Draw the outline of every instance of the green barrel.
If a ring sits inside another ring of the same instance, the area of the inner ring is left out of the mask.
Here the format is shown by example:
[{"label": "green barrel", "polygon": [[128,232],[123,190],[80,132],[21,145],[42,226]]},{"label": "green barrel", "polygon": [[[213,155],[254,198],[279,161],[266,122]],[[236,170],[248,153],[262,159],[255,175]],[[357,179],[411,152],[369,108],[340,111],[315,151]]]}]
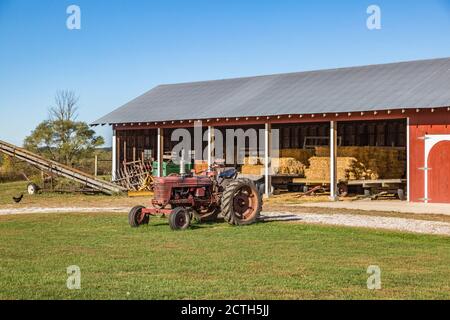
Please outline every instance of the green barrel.
[{"label": "green barrel", "polygon": [[[163,176],[167,176],[173,173],[179,174],[180,172],[180,165],[175,164],[172,162],[163,162]],[[154,161],[152,167],[153,165],[153,170],[152,172],[153,176],[157,176],[158,166],[158,162]],[[188,173],[193,169],[193,165],[190,163],[186,163],[185,166],[185,172]]]}]

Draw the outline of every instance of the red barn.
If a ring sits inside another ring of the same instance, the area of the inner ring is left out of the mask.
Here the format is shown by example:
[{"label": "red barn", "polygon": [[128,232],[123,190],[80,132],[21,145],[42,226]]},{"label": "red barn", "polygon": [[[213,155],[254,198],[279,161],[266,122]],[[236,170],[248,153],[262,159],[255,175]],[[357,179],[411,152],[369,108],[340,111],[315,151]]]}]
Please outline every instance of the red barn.
[{"label": "red barn", "polygon": [[[405,165],[404,171],[397,178],[405,183],[405,191],[409,201],[450,203],[450,58],[437,59],[304,72],[222,80],[164,85],[160,85],[98,120],[93,125],[111,124],[114,130],[113,147],[113,166],[116,171],[125,160],[153,157],[162,165],[164,151],[170,151],[175,142],[168,138],[176,128],[193,129],[195,123],[202,120],[204,132],[209,132],[207,161],[214,161],[212,134],[231,128],[251,128],[262,129],[264,134],[258,137],[265,150],[265,158],[270,156],[270,131],[279,129],[279,145],[282,150],[297,150],[311,147],[306,141],[315,141],[315,146],[330,146],[330,191],[333,198],[338,191],[338,180],[336,174],[336,166],[339,147],[386,148],[401,150],[405,155],[405,159],[393,159],[391,165],[398,160]],[[270,193],[273,182],[265,167],[266,193]],[[361,185],[370,185],[370,180],[363,181]]]}]

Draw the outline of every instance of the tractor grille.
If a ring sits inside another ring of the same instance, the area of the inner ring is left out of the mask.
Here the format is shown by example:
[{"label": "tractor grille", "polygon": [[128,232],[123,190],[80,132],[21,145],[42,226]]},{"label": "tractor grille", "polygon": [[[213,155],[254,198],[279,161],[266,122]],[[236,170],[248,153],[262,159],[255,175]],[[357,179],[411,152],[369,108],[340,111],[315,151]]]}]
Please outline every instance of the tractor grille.
[{"label": "tractor grille", "polygon": [[162,183],[163,184],[156,184],[154,188],[154,199],[159,202],[168,202],[170,199],[171,194],[171,189],[172,189],[170,184],[166,184]]}]

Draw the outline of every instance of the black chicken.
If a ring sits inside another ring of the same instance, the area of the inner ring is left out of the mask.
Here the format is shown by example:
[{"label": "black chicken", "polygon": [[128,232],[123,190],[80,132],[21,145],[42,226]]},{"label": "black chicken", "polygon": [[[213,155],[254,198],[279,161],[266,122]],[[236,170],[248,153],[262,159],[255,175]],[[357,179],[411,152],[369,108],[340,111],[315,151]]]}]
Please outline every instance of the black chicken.
[{"label": "black chicken", "polygon": [[13,199],[15,203],[19,203],[23,198],[23,194],[22,194],[18,197],[13,197]]}]

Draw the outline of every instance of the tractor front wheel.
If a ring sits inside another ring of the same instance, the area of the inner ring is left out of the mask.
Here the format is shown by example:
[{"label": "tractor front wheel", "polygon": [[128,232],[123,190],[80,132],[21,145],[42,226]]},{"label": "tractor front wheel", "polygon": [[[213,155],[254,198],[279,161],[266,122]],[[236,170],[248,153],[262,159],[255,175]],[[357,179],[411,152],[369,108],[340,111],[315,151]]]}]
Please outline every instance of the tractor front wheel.
[{"label": "tractor front wheel", "polygon": [[176,207],[178,208],[173,209],[169,216],[169,224],[171,229],[174,230],[184,230],[188,228],[190,226],[191,218],[190,212],[185,208],[181,207]]},{"label": "tractor front wheel", "polygon": [[256,222],[260,214],[262,207],[262,198],[254,183],[249,179],[236,179],[229,183],[222,195],[221,208],[225,221],[233,225],[246,225]]},{"label": "tractor front wheel", "polygon": [[131,227],[136,228],[140,226],[141,225],[150,223],[149,222],[149,216],[147,215],[142,216],[142,209],[146,208],[145,207],[141,206],[134,206],[130,211],[128,217],[129,223]]}]

